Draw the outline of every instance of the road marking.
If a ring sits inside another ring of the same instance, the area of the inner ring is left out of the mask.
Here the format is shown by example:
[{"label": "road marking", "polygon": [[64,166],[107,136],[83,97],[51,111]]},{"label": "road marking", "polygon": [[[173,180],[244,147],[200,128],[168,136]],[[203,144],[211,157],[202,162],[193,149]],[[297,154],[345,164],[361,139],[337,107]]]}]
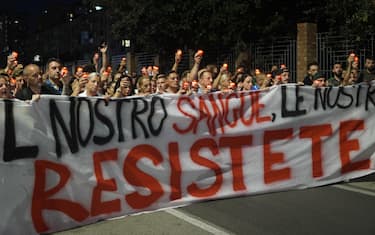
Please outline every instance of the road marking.
[{"label": "road marking", "polygon": [[186,213],[181,212],[175,209],[169,209],[164,211],[187,222],[206,231],[212,234],[219,235],[231,235],[233,234],[220,227],[215,225],[211,225],[210,223],[199,218],[199,219],[192,217],[193,216]]},{"label": "road marking", "polygon": [[371,191],[354,186],[346,185],[336,184],[338,185],[332,185],[332,187],[340,188],[341,189],[354,192],[363,194],[371,196],[375,196],[375,192],[373,191]]}]

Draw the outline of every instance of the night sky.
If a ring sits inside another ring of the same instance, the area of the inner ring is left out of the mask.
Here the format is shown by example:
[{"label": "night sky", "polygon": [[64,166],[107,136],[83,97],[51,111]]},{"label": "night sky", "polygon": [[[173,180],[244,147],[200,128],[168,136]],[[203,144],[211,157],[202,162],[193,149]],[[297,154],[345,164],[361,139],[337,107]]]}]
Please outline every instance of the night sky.
[{"label": "night sky", "polygon": [[68,5],[77,2],[79,2],[79,0],[8,0],[1,3],[1,7],[3,12],[10,13],[16,12],[20,13],[37,14],[49,6],[57,4],[57,5],[61,4]]}]

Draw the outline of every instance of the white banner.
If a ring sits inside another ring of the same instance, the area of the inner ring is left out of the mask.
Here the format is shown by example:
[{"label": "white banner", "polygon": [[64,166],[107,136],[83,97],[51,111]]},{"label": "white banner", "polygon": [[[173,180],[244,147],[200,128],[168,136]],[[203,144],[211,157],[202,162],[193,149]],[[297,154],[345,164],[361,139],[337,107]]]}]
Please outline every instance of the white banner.
[{"label": "white banner", "polygon": [[98,98],[42,96],[40,100],[31,104],[13,100],[0,100],[0,131],[1,183],[0,206],[0,234],[26,234],[49,233],[88,224],[104,219],[141,212],[184,205],[197,201],[319,186],[366,175],[374,172],[375,133],[375,88],[367,85],[319,89],[289,85],[274,87],[266,91],[238,93],[215,93],[199,96],[179,96],[171,95],[130,98],[106,101]]}]

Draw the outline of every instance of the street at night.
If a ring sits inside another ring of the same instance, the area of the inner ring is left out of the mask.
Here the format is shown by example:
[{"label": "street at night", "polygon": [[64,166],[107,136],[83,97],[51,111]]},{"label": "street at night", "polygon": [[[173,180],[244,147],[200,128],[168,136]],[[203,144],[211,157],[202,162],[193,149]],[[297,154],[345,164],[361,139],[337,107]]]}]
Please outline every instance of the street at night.
[{"label": "street at night", "polygon": [[0,223],[0,234],[26,235],[144,235],[207,235],[332,235],[375,235],[375,225],[372,213],[375,209],[375,0],[305,0],[280,3],[270,0],[207,1],[179,0],[166,1],[60,0],[21,0],[3,2],[0,11]]},{"label": "street at night", "polygon": [[324,235],[336,234],[347,235],[357,234],[366,235],[373,235],[375,231],[372,213],[375,209],[375,175],[371,175],[350,182],[303,190],[291,191],[205,202],[176,209],[169,209],[162,211],[130,216],[124,218],[101,222],[85,227],[58,233],[54,235],[93,235],[110,234],[115,235],[126,234],[139,235],[143,234],[164,235],[180,234],[184,235],[195,234],[199,235],[212,234],[218,234],[227,235],[231,234],[278,235],[298,235],[302,234],[311,235],[319,234]]}]

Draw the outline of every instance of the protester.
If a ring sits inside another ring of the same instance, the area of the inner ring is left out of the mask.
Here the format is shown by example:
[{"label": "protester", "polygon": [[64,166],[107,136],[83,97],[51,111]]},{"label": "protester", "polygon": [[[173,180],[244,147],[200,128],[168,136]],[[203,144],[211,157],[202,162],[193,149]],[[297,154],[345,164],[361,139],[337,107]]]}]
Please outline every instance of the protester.
[{"label": "protester", "polygon": [[334,63],[332,70],[333,76],[334,77],[330,77],[327,81],[327,85],[330,86],[339,86],[343,85],[344,82],[343,73],[342,65],[339,63]]},{"label": "protester", "polygon": [[369,82],[373,80],[375,80],[375,60],[374,56],[369,56],[371,55],[367,56],[365,60],[364,69],[360,74],[358,81],[359,82]]},{"label": "protester", "polygon": [[70,86],[71,75],[69,73],[63,74],[61,72],[62,67],[62,63],[59,59],[55,58],[51,58],[47,61],[46,65],[47,69],[45,76],[46,80],[44,81],[44,85],[50,89],[55,91],[56,94],[70,95],[72,92],[72,90]]},{"label": "protester", "polygon": [[178,49],[175,54],[175,61],[171,69],[173,71],[178,71],[178,67],[182,59],[182,50],[180,49]]},{"label": "protester", "polygon": [[149,78],[147,77],[142,76],[139,80],[138,78],[137,86],[138,94],[139,96],[143,96],[150,95],[151,93],[151,82]]},{"label": "protester", "polygon": [[173,70],[168,73],[166,81],[167,85],[166,93],[170,93],[177,94],[179,90],[179,74],[175,71]]},{"label": "protester", "polygon": [[161,94],[166,92],[166,75],[164,74],[159,74],[157,77],[156,86],[157,84],[157,89],[156,93]]},{"label": "protester", "polygon": [[9,75],[11,75],[13,71],[16,67],[18,64],[18,53],[14,51],[12,53],[8,55],[7,60],[7,64],[5,68],[4,67],[4,72],[8,74]]},{"label": "protester", "polygon": [[276,76],[274,82],[274,84],[278,85],[282,84],[286,84],[289,83],[290,78],[289,77],[289,71],[287,67],[282,67],[284,68],[280,68],[276,73]]},{"label": "protester", "polygon": [[[218,74],[215,77],[214,73],[213,75],[215,78],[213,82],[212,87],[215,90],[222,90],[222,87],[221,89],[220,85],[223,81],[220,80],[222,79],[224,74],[226,74],[227,75],[223,77],[226,79],[229,74],[228,83],[228,89],[231,81],[230,74],[230,72],[228,70],[228,64],[223,64],[220,69]],[[206,67],[207,69],[207,66]]]},{"label": "protester", "polygon": [[204,54],[203,50],[198,50],[194,55],[194,62],[193,66],[190,71],[190,73],[188,77],[188,81],[191,82],[194,80],[198,80],[198,73],[201,61],[202,61],[203,55]]},{"label": "protester", "polygon": [[74,79],[78,79],[80,78],[84,75],[83,68],[82,66],[76,66],[74,74]]},{"label": "protester", "polygon": [[107,43],[104,40],[99,46],[98,48],[99,52],[95,52],[92,59],[92,65],[94,66],[95,72],[102,73],[105,71],[109,63],[108,62],[108,57],[107,53],[108,47]]},{"label": "protester", "polygon": [[117,73],[127,73],[128,71],[126,69],[127,60],[126,57],[122,57],[122,58],[117,70]]},{"label": "protester", "polygon": [[257,90],[259,89],[254,82],[255,82],[255,80],[252,75],[248,74],[245,74],[243,77],[242,81],[241,82],[242,91],[246,91]]},{"label": "protester", "polygon": [[324,74],[322,74],[318,72],[319,73],[315,73],[312,77],[312,84],[311,86],[315,88],[320,88],[326,86],[326,80],[324,76],[322,75]]},{"label": "protester", "polygon": [[352,53],[348,56],[347,61],[347,65],[345,71],[343,71],[343,76],[344,78],[343,85],[352,85],[356,83],[357,83],[359,75],[359,58],[353,53]]},{"label": "protester", "polygon": [[[186,70],[180,75],[177,70],[182,60],[182,50],[178,49],[174,55],[174,63],[171,71],[166,74],[162,73],[159,77],[159,66],[151,65],[144,65],[140,76],[133,72],[127,78],[130,84],[122,82],[123,76],[127,74],[125,56],[121,60],[116,73],[112,75],[112,67],[108,62],[108,46],[104,43],[98,48],[99,52],[94,55],[92,64],[73,66],[75,68],[73,76],[64,72],[61,60],[54,58],[47,60],[43,83],[38,92],[36,79],[24,78],[22,64],[18,64],[17,55],[13,53],[7,57],[7,64],[6,69],[7,73],[11,72],[10,79],[10,91],[24,99],[29,99],[32,93],[79,96],[96,96],[105,95],[111,97],[123,97],[134,94],[143,95],[169,93],[189,95],[193,93],[203,94],[217,91],[230,92],[235,91],[264,89],[271,86],[290,83],[290,71],[284,64],[277,66],[272,66],[272,71],[268,74],[262,72],[259,65],[253,70],[240,63],[233,73],[228,70],[228,64],[222,64],[220,68],[215,64],[209,64],[200,69],[203,58],[204,50],[197,50],[194,55],[193,65],[190,70]],[[320,75],[318,62],[309,63],[306,76],[303,85],[314,85],[314,87],[328,86],[351,85],[364,81],[368,82],[375,79],[375,63],[373,57],[366,57],[365,68],[360,74],[358,68],[358,57],[351,53],[348,58],[348,65],[344,74],[341,63],[334,63],[332,70],[333,76],[329,79],[317,79],[316,74]],[[98,70],[97,86],[91,83],[96,83],[87,75]],[[256,76],[243,72],[245,71],[255,71]],[[86,87],[89,82],[91,87]],[[88,89],[95,91],[91,93]]]},{"label": "protester", "polygon": [[218,69],[216,65],[212,64],[207,64],[209,65],[206,65],[205,69],[207,69],[210,73],[211,71],[212,78],[215,79],[219,74],[222,70],[220,68],[220,72]]},{"label": "protester", "polygon": [[[23,66],[22,64],[18,64],[15,68],[12,74],[11,83],[11,93],[13,97],[19,90],[20,90],[24,87],[25,81],[24,83],[23,72]],[[14,86],[12,86],[12,82],[14,82]]]},{"label": "protester", "polygon": [[132,84],[131,77],[127,75],[123,75],[116,83],[115,90],[115,92],[112,97],[115,98],[120,98],[133,95],[133,88]]},{"label": "protester", "polygon": [[353,85],[357,83],[359,75],[359,73],[358,69],[354,68],[351,68],[350,71],[350,73],[345,75],[344,80],[344,85]]},{"label": "protester", "polygon": [[87,77],[87,84],[86,84],[84,92],[81,93],[77,96],[84,97],[89,97],[96,96],[100,96],[98,92],[99,88],[100,75],[98,73],[92,72],[94,73],[90,73]]},{"label": "protester", "polygon": [[84,73],[83,76],[78,79],[75,79],[73,83],[72,84],[72,91],[73,89],[71,96],[77,96],[81,93],[84,92],[86,85],[88,81],[88,73]]},{"label": "protester", "polygon": [[275,72],[273,77],[272,73],[268,73],[264,78],[260,87],[260,89],[265,89],[274,85],[275,81],[274,83],[275,76],[276,78],[276,74]]},{"label": "protester", "polygon": [[203,94],[211,92],[212,88],[212,82],[213,80],[211,71],[210,71],[206,69],[201,69],[198,73],[198,80],[199,88],[198,93]]},{"label": "protester", "polygon": [[213,87],[213,89],[225,92],[229,92],[233,91],[232,87],[230,86],[231,82],[231,80],[230,73],[226,72],[227,73],[219,73],[219,75],[215,80]]},{"label": "protester", "polygon": [[23,73],[24,79],[26,83],[26,87],[18,91],[15,95],[16,98],[22,100],[32,100],[32,96],[36,94],[41,94],[60,95],[60,93],[59,92],[43,83],[40,69],[38,65],[34,64],[29,64],[24,68]]},{"label": "protester", "polygon": [[314,62],[309,63],[307,67],[307,74],[304,79],[303,81],[304,85],[312,85],[313,83],[313,76],[317,73],[319,72],[319,66],[318,62],[314,61]]},{"label": "protester", "polygon": [[0,74],[0,98],[12,98],[10,89],[9,78],[7,74]]},{"label": "protester", "polygon": [[105,95],[109,97],[113,97],[115,93],[116,89],[116,83],[117,82],[113,81],[109,83],[108,86],[105,91]]}]

